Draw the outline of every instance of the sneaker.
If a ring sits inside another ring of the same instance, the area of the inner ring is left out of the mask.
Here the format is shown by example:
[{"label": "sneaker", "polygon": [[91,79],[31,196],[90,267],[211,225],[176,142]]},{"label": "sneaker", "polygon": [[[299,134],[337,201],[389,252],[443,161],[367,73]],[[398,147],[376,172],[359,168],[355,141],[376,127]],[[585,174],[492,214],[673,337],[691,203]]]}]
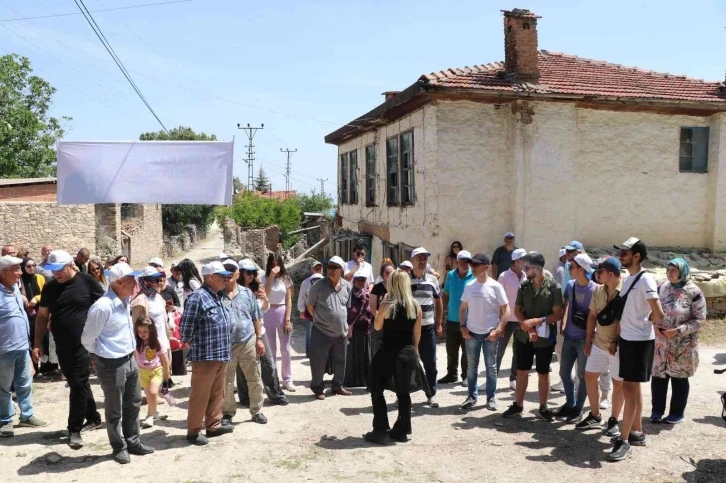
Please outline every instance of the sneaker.
[{"label": "sneaker", "polygon": [[509,386],[512,391],[516,391],[516,380],[510,380],[509,385]]},{"label": "sneaker", "polygon": [[14,432],[13,423],[11,422],[0,426],[0,437],[12,437],[14,436]]},{"label": "sneaker", "polygon": [[251,417],[253,422],[260,424],[266,424],[268,421],[266,417],[260,412]]},{"label": "sneaker", "polygon": [[284,382],[283,387],[286,391],[291,392],[296,392],[296,386],[293,385],[292,382]]},{"label": "sneaker", "polygon": [[154,425],[154,418],[152,415],[148,415],[141,423],[141,428],[144,429],[148,429],[153,427]]},{"label": "sneaker", "polygon": [[684,416],[679,416],[669,415],[661,421],[665,422],[663,423],[672,424],[677,424],[681,423],[685,420]]},{"label": "sneaker", "polygon": [[471,396],[468,396],[464,402],[460,407],[463,410],[467,410],[475,406],[477,402],[477,399]]},{"label": "sneaker", "polygon": [[551,390],[557,392],[564,392],[564,389],[562,381],[560,381],[560,382],[552,386],[551,385]]},{"label": "sneaker", "polygon": [[599,403],[599,408],[605,410],[609,409],[610,403],[609,405],[608,395],[604,392]]},{"label": "sneaker", "polygon": [[439,404],[435,396],[430,396],[427,401],[428,405],[432,408],[439,408]]},{"label": "sneaker", "polygon": [[233,426],[232,420],[232,416],[228,415],[224,415],[221,420],[220,424],[225,427],[229,426],[229,427]]},{"label": "sneaker", "polygon": [[657,424],[663,422],[663,414],[654,412],[652,412],[650,418],[649,418],[652,423],[656,423]]},{"label": "sneaker", "polygon": [[553,422],[554,420],[554,416],[552,411],[546,406],[541,406],[539,410],[539,414],[545,421],[549,422]]},{"label": "sneaker", "polygon": [[36,428],[43,427],[48,425],[48,423],[34,416],[29,417],[31,418],[25,419],[20,419],[19,422],[18,427],[31,427]]},{"label": "sneaker", "polygon": [[487,409],[494,411],[498,409],[497,398],[494,396],[490,398],[488,398],[487,403],[486,405]]},{"label": "sneaker", "polygon": [[101,428],[102,427],[102,423],[100,419],[96,421],[87,421],[82,427],[80,432],[83,433]]},{"label": "sneaker", "polygon": [[575,424],[581,422],[583,419],[583,414],[582,410],[573,409],[572,413],[566,418],[566,423],[571,424]]},{"label": "sneaker", "polygon": [[456,376],[452,375],[446,375],[437,381],[438,384],[446,384],[455,383],[457,380]]},{"label": "sneaker", "polygon": [[614,437],[619,436],[620,432],[617,419],[613,417],[610,417],[607,422],[607,427],[604,433],[608,436]]},{"label": "sneaker", "polygon": [[502,413],[502,417],[507,418],[511,418],[518,414],[521,414],[523,411],[523,407],[516,404],[517,403],[512,403],[510,407]]},{"label": "sneaker", "polygon": [[583,420],[576,424],[575,428],[578,430],[587,430],[599,428],[602,426],[602,418],[599,414],[597,417],[590,412],[587,417]]},{"label": "sneaker", "polygon": [[562,405],[562,406],[557,409],[553,411],[554,416],[558,417],[559,418],[566,418],[570,417],[573,413],[574,409],[574,407],[570,407],[565,404]]},{"label": "sneaker", "polygon": [[207,445],[208,443],[208,439],[203,434],[199,433],[197,434],[187,434],[186,437],[187,441],[194,445],[201,446]]},{"label": "sneaker", "polygon": [[628,442],[624,441],[618,437],[614,443],[614,447],[610,454],[608,455],[607,460],[612,462],[624,460],[630,456],[631,452],[631,446]]},{"label": "sneaker", "polygon": [[644,433],[640,432],[631,431],[628,438],[628,443],[632,446],[646,446],[646,438]]},{"label": "sneaker", "polygon": [[155,415],[153,417],[154,421],[159,420],[167,420],[169,415],[163,414],[157,411]]},{"label": "sneaker", "polygon": [[83,447],[83,441],[80,432],[72,432],[70,433],[69,434],[69,440],[68,444],[71,449],[79,449]]}]

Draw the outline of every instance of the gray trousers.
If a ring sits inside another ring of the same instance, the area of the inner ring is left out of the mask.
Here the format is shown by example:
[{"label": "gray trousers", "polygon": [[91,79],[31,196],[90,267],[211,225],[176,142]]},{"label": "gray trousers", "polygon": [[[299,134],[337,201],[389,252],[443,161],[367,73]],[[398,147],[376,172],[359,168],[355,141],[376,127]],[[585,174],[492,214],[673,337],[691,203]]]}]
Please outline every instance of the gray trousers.
[{"label": "gray trousers", "polygon": [[120,451],[140,444],[140,427],[139,414],[142,400],[141,395],[138,366],[132,352],[130,356],[117,359],[107,359],[96,356],[96,372],[104,394],[104,406],[107,432],[114,454]]},{"label": "gray trousers", "polygon": [[333,377],[331,388],[334,390],[341,388],[344,380],[346,367],[347,349],[348,340],[346,336],[335,337],[331,337],[325,334],[314,325],[311,330],[310,353],[311,381],[310,388],[316,394],[324,392],[324,384],[323,380],[329,355],[332,359]]}]

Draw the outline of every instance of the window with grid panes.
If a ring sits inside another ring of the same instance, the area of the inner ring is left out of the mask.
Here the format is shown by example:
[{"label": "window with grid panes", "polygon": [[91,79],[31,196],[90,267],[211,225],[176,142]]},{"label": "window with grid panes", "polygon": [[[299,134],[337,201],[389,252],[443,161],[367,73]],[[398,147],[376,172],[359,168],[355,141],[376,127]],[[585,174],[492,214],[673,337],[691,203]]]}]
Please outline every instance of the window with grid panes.
[{"label": "window with grid panes", "polygon": [[349,152],[349,192],[349,204],[358,204],[358,183],[357,174],[358,170],[357,159],[357,150]]},{"label": "window with grid panes", "polygon": [[708,153],[709,131],[709,127],[682,127],[680,133],[679,172],[703,173],[707,173],[708,161]]},{"label": "window with grid panes", "polygon": [[349,202],[348,194],[349,176],[349,157],[348,153],[340,155],[340,168],[339,199],[341,204],[348,204]]},{"label": "window with grid panes", "polygon": [[366,204],[369,205],[375,204],[375,185],[376,177],[375,154],[375,145],[373,144],[365,147],[366,170]]},{"label": "window with grid panes", "polygon": [[388,205],[396,205],[400,204],[400,169],[399,162],[398,137],[387,139],[386,144],[387,168],[387,201]]},{"label": "window with grid panes", "polygon": [[400,151],[401,195],[401,204],[412,204],[414,201],[414,177],[413,154],[413,130],[400,135]]}]

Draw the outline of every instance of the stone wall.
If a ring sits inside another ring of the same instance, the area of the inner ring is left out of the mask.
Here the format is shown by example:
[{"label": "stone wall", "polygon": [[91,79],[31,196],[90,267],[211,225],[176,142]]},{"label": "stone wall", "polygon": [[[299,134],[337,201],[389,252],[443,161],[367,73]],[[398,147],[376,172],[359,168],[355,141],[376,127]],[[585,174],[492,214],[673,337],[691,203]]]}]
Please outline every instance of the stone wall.
[{"label": "stone wall", "polygon": [[41,247],[46,244],[51,244],[57,248],[66,250],[73,255],[81,248],[86,247],[95,255],[96,249],[95,218],[94,205],[59,206],[54,202],[5,202],[0,202],[0,245],[13,244],[19,248],[28,248],[31,256],[39,260]]},{"label": "stone wall", "polygon": [[168,258],[173,257],[178,254],[192,249],[198,242],[206,237],[206,231],[198,230],[196,226],[192,225],[186,225],[182,234],[171,236],[164,236],[162,254],[162,258]]},{"label": "stone wall", "polygon": [[163,239],[161,209],[161,205],[157,204],[136,205],[135,217],[123,226],[124,232],[128,234],[130,240],[129,261],[135,267],[140,267],[145,265],[150,258],[162,256],[163,250]]},{"label": "stone wall", "polygon": [[265,266],[268,251],[276,251],[280,236],[280,228],[274,225],[263,229],[252,229],[239,227],[232,219],[226,217],[223,228],[224,252],[234,256],[245,255],[251,257],[259,266]]},{"label": "stone wall", "polygon": [[278,251],[278,245],[280,242],[280,228],[276,225],[272,225],[272,226],[265,228],[265,244],[266,248],[270,251]]},{"label": "stone wall", "polygon": [[97,251],[93,256],[104,262],[109,258],[121,254],[121,225],[120,210],[117,204],[97,204],[95,207],[95,230]]},{"label": "stone wall", "polygon": [[722,296],[720,297],[716,297],[706,298],[706,302],[708,314],[708,318],[717,318],[726,317],[726,296]]}]

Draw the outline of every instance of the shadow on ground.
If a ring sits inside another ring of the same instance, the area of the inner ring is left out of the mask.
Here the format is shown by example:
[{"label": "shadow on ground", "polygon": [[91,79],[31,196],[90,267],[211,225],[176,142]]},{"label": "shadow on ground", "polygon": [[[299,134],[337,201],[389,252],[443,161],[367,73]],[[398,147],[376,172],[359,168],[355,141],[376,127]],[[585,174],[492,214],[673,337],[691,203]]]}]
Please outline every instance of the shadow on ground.
[{"label": "shadow on ground", "polygon": [[692,483],[722,483],[726,478],[726,460],[722,459],[704,459],[697,462],[691,459],[690,464],[694,466],[693,470],[682,473],[682,476],[685,482]]}]

